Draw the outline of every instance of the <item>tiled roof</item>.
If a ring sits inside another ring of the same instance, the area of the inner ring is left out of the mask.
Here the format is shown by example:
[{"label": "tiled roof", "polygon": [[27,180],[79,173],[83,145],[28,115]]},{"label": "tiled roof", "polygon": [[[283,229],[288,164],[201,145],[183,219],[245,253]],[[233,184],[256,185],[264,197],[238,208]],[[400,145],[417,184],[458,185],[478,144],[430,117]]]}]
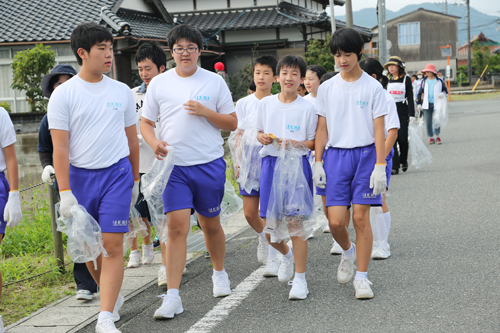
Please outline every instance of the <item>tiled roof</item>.
[{"label": "tiled roof", "polygon": [[2,23],[0,27],[0,43],[40,41],[69,40],[73,29],[79,24],[86,22],[100,23],[100,11],[103,6],[107,6],[111,7],[119,0],[59,0],[55,1],[39,0],[12,0],[8,1],[0,1],[0,12],[3,13],[2,18]]}]

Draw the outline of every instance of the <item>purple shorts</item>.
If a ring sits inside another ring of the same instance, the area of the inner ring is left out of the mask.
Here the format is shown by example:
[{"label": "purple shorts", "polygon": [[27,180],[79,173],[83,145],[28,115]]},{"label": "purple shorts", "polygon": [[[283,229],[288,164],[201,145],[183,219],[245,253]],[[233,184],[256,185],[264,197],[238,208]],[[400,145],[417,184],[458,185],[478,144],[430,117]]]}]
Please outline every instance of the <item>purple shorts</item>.
[{"label": "purple shorts", "polygon": [[81,205],[85,207],[87,211],[100,225],[102,232],[109,233],[119,233],[128,232],[128,224],[134,179],[131,166],[127,156],[109,167],[100,169],[88,169],[80,168],[70,165],[70,184],[73,194]]},{"label": "purple shorts", "polygon": [[351,204],[359,204],[376,206],[380,206],[382,203],[381,195],[375,196],[370,186],[370,179],[376,160],[376,152],[374,144],[368,146],[349,149],[333,148],[328,148],[325,155],[324,162],[324,167],[326,174],[326,206],[350,206]]},{"label": "purple shorts", "polygon": [[260,191],[253,190],[249,193],[243,190],[239,184],[239,194],[243,196],[258,196],[260,195]]},{"label": "purple shorts", "polygon": [[4,174],[4,172],[0,172],[0,234],[5,234],[6,225],[7,223],[4,219],[4,210],[8,199],[10,188],[9,184]]},{"label": "purple shorts", "polygon": [[389,154],[386,159],[386,171],[387,185],[387,189],[389,188],[389,184],[391,176],[392,167],[393,163],[392,159],[394,154],[394,148],[392,148],[390,153]]},{"label": "purple shorts", "polygon": [[[262,165],[260,183],[260,217],[265,218],[267,213],[271,190],[273,178],[275,165],[278,157],[267,156],[262,158]],[[313,191],[312,170],[309,162],[307,156],[303,156],[303,171],[309,186],[312,195]]]},{"label": "purple shorts", "polygon": [[189,166],[174,166],[166,187],[162,197],[164,208],[164,213],[178,210],[187,209],[196,210],[197,213],[207,217],[214,217],[220,215],[220,207],[224,194],[225,177],[226,163],[222,157],[211,162],[204,164]]}]

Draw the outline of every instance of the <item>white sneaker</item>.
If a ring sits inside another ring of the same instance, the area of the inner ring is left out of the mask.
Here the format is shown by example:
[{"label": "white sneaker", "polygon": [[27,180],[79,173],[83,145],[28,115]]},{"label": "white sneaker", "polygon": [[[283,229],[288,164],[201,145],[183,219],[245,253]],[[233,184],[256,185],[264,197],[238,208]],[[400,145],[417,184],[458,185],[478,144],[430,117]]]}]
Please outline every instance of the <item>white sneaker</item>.
[{"label": "white sneaker", "polygon": [[124,298],[120,292],[116,301],[115,306],[113,310],[113,321],[116,322],[120,320],[119,310],[120,310],[124,303]]},{"label": "white sneaker", "polygon": [[332,247],[330,251],[331,254],[336,254],[336,255],[344,253],[343,252],[343,250],[339,244],[334,240],[333,246]]},{"label": "white sneaker", "polygon": [[259,236],[259,242],[257,250],[257,254],[258,262],[265,264],[267,260],[269,243],[262,241],[262,240]]},{"label": "white sneaker", "polygon": [[293,276],[294,272],[294,259],[293,255],[290,259],[286,259],[284,255],[281,260],[281,263],[278,272],[278,280],[281,282],[287,282],[291,280]]},{"label": "white sneaker", "polygon": [[176,315],[183,313],[183,309],[181,299],[179,296],[176,296],[163,294],[159,296],[163,301],[161,306],[155,311],[154,318],[157,319],[168,319],[172,318]]},{"label": "white sneaker", "polygon": [[129,261],[127,265],[128,268],[135,268],[139,267],[141,254],[139,250],[135,250],[130,252]]},{"label": "white sneaker", "polygon": [[0,333],[5,333],[5,330],[3,320],[1,314],[0,316]]},{"label": "white sneaker", "polygon": [[161,266],[158,272],[158,287],[167,286],[167,278],[166,269],[162,269]]},{"label": "white sneaker", "polygon": [[307,283],[305,279],[294,279],[293,281],[289,281],[288,284],[292,286],[292,287],[289,294],[289,299],[292,300],[294,299],[297,300],[305,299],[309,293],[307,286]]},{"label": "white sneaker", "polygon": [[328,223],[323,229],[323,233],[331,233]]},{"label": "white sneaker", "polygon": [[349,282],[353,277],[355,273],[355,268],[354,263],[356,259],[356,255],[355,248],[354,246],[354,253],[350,258],[346,258],[343,253],[342,256],[340,264],[338,268],[337,274],[338,282],[344,284]]},{"label": "white sneaker", "polygon": [[278,276],[278,273],[280,266],[281,263],[279,259],[275,258],[269,258],[266,263],[265,270],[264,268],[263,276],[270,277],[274,277]]},{"label": "white sneaker", "polygon": [[373,259],[387,259],[391,254],[390,249],[390,245],[386,242],[384,242],[378,246],[373,248],[372,250],[371,257]]},{"label": "white sneaker", "polygon": [[[94,296],[93,293],[87,290],[78,290],[76,295],[76,299],[79,300],[85,300],[89,301],[93,299]],[[1,333],[1,330],[0,332]]]},{"label": "white sneaker", "polygon": [[153,262],[154,258],[154,247],[152,242],[151,244],[147,245],[142,245],[142,264],[145,265],[150,264]]},{"label": "white sneaker", "polygon": [[214,297],[222,297],[227,296],[231,294],[230,283],[227,273],[225,275],[216,277],[217,276],[212,276],[213,284],[213,293]]},{"label": "white sneaker", "polygon": [[370,285],[374,285],[366,278],[362,279],[355,279],[353,283],[356,293],[355,292],[356,298],[361,299],[373,298],[374,296],[373,292],[371,289]]},{"label": "white sneaker", "polygon": [[116,327],[113,321],[113,319],[108,319],[104,320],[99,323],[97,323],[95,332],[98,333],[121,333]]}]

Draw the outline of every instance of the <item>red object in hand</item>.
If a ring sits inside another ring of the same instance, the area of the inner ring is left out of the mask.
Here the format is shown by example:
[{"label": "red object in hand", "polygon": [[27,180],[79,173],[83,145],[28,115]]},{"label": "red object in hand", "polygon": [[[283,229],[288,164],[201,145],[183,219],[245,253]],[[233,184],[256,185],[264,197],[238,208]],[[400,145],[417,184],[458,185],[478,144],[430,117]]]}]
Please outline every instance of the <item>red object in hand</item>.
[{"label": "red object in hand", "polygon": [[222,62],[216,62],[214,66],[215,70],[222,71],[224,71],[225,66],[224,65]]}]

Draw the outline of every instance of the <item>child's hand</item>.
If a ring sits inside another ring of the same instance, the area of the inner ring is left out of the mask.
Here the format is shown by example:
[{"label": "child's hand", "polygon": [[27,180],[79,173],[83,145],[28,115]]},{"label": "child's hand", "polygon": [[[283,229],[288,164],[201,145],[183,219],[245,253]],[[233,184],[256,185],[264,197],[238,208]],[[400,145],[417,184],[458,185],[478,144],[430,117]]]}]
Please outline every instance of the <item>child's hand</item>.
[{"label": "child's hand", "polygon": [[273,139],[267,134],[260,132],[257,134],[257,138],[260,143],[264,145],[268,145],[272,143],[273,141]]},{"label": "child's hand", "polygon": [[166,142],[159,140],[157,140],[157,141],[152,147],[156,158],[160,160],[167,156],[168,151],[165,146],[169,146],[168,145]]},{"label": "child's hand", "polygon": [[278,139],[279,146],[281,147],[283,140],[285,141],[285,148],[291,148],[297,141],[289,139],[283,138],[279,138],[281,139]]},{"label": "child's hand", "polygon": [[202,104],[198,102],[191,100],[190,100],[184,104],[182,104],[186,107],[184,108],[189,111],[188,114],[193,115],[199,116],[206,117],[211,110]]}]

